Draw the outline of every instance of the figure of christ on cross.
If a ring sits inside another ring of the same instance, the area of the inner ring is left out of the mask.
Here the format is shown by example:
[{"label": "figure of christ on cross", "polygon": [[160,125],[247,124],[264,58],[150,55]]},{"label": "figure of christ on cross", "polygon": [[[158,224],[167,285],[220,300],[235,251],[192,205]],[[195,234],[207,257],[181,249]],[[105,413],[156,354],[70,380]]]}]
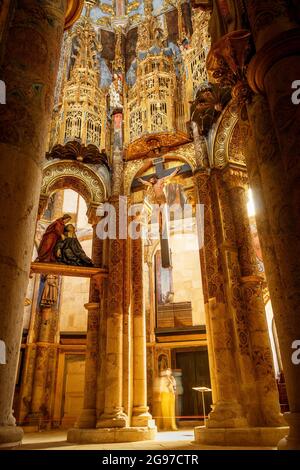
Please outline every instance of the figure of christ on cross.
[{"label": "figure of christ on cross", "polygon": [[[149,181],[142,178],[138,178],[139,182],[147,186],[147,198],[150,204],[155,206],[155,210],[158,210],[158,218],[161,252],[162,268],[170,268],[171,266],[169,243],[168,237],[167,216],[167,203],[166,196],[164,191],[165,185],[170,179],[177,175],[180,170],[181,169],[177,168],[172,173],[167,175],[160,178],[156,175],[152,176]],[[165,219],[163,221],[163,213]]]},{"label": "figure of christ on cross", "polygon": [[156,175],[150,178],[150,180],[148,181],[142,178],[138,178],[138,181],[147,186],[147,196],[149,203],[159,205],[166,204],[166,196],[164,192],[165,185],[167,181],[178,174],[180,168],[178,168],[169,175],[159,178]]}]

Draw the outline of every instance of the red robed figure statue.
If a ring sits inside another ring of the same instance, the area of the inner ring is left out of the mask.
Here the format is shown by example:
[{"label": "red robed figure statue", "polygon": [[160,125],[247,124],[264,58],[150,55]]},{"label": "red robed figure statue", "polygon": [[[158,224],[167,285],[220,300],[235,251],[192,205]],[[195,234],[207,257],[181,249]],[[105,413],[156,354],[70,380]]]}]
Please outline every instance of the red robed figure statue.
[{"label": "red robed figure statue", "polygon": [[48,226],[43,236],[38,249],[38,256],[36,261],[41,262],[55,262],[56,260],[54,253],[54,249],[56,245],[59,240],[64,239],[64,228],[66,223],[71,220],[71,216],[65,213],[62,217],[56,220]]}]

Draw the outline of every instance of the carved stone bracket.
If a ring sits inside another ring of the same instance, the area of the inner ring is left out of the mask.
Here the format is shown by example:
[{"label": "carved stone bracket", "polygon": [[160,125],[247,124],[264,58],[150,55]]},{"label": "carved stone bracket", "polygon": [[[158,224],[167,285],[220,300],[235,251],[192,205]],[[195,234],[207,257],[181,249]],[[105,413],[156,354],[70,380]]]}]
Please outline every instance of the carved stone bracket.
[{"label": "carved stone bracket", "polygon": [[87,213],[88,221],[89,225],[90,224],[93,226],[97,224],[100,220],[101,217],[97,214],[97,209],[98,211],[99,205],[93,202],[88,205]]},{"label": "carved stone bracket", "polygon": [[246,76],[248,63],[253,52],[253,48],[251,38],[251,33],[245,29],[227,34],[212,46],[207,58],[207,68],[212,80],[224,86],[232,86],[232,96],[237,103],[245,104],[251,101],[252,92],[248,84]]},{"label": "carved stone bracket", "polygon": [[248,187],[248,176],[245,170],[237,167],[235,168],[231,166],[228,166],[224,171],[223,175],[223,179],[227,185],[229,189],[240,188],[246,190]]},{"label": "carved stone bracket", "polygon": [[221,86],[214,84],[206,84],[198,90],[196,97],[191,106],[191,120],[197,123],[200,136],[201,135],[207,135],[220,114],[231,98],[230,88]]}]

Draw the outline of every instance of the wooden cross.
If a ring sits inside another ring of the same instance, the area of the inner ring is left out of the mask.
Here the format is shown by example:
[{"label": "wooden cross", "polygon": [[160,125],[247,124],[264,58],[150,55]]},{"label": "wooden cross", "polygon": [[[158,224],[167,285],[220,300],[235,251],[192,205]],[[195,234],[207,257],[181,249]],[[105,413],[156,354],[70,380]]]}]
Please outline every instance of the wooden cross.
[{"label": "wooden cross", "polygon": [[[180,170],[177,175],[191,176],[192,172],[190,167],[187,163],[179,167],[174,167],[169,169],[165,169],[164,165],[164,161],[165,161],[163,157],[159,157],[152,160],[153,164],[155,168],[155,173],[153,173],[149,175],[143,177],[143,179],[149,181],[152,177],[156,176],[158,179],[171,175],[173,171],[177,168],[181,169]],[[137,190],[142,189],[143,186],[141,182],[137,178],[133,180],[132,186],[132,190]]]},{"label": "wooden cross", "polygon": [[[161,252],[162,268],[171,268],[171,260],[168,235],[167,230],[166,223],[164,227],[163,226],[162,216],[160,212],[159,221],[159,226],[160,240]],[[158,179],[164,178],[172,174],[176,168],[164,169],[164,157],[159,157],[152,160],[155,168],[155,173],[143,177],[143,181],[149,181],[152,177],[156,177]],[[185,165],[178,167],[178,174],[185,174],[185,176],[190,176],[191,172],[189,165],[185,164]],[[132,184],[132,189],[137,190],[142,189],[144,186],[142,182],[139,179],[135,179]],[[165,216],[167,216],[167,208],[168,207],[164,206]]]}]

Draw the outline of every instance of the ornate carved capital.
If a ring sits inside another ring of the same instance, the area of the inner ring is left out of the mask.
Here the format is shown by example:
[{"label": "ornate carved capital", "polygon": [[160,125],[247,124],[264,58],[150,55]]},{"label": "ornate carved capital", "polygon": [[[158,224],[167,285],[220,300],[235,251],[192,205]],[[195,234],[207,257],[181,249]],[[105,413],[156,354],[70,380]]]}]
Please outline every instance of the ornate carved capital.
[{"label": "ornate carved capital", "polygon": [[99,205],[94,203],[90,203],[87,210],[88,223],[92,225],[92,226],[96,225],[99,221],[101,216],[97,215],[97,210],[99,206]]},{"label": "ornate carved capital", "polygon": [[224,170],[223,175],[223,179],[224,181],[227,185],[229,190],[236,189],[238,188],[246,190],[248,187],[248,177],[246,172],[242,169],[230,167],[229,167]]},{"label": "ornate carved capital", "polygon": [[[95,302],[91,302],[84,304],[85,309],[89,311],[91,310],[95,310],[99,309],[100,305],[99,303]],[[96,276],[93,277],[93,278],[94,279]]]},{"label": "ornate carved capital", "polygon": [[84,0],[67,0],[67,5],[65,18],[65,22],[64,29],[66,30],[70,28],[79,18],[81,14],[84,3]]}]

